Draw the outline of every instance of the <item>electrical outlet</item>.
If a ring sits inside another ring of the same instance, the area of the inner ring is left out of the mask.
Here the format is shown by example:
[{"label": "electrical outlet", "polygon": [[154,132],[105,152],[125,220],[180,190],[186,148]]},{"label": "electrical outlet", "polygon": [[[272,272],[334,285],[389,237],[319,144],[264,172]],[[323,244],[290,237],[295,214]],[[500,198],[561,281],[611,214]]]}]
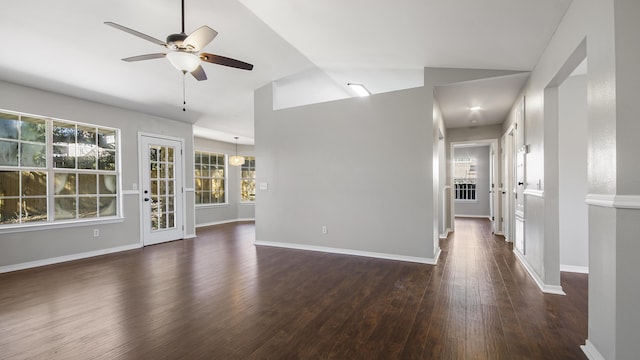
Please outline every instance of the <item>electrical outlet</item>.
[{"label": "electrical outlet", "polygon": [[322,233],[323,234],[327,234],[327,226],[325,225],[323,225],[321,229]]},{"label": "electrical outlet", "polygon": [[93,229],[93,235],[94,237],[98,237],[100,236],[99,229]]}]

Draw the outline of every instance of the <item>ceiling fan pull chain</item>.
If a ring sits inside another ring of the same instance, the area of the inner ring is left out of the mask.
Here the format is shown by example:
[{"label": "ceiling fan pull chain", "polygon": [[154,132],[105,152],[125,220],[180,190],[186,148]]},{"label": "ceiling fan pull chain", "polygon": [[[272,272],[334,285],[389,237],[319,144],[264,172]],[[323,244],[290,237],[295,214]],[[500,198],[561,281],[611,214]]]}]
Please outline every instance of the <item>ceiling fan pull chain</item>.
[{"label": "ceiling fan pull chain", "polygon": [[186,87],[185,85],[186,71],[183,71],[183,111],[186,111]]}]

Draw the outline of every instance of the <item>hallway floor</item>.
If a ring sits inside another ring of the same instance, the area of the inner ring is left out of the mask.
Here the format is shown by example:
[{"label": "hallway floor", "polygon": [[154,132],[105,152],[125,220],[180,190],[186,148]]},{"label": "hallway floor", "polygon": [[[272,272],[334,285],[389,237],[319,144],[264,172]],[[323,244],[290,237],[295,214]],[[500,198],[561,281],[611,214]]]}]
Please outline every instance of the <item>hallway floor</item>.
[{"label": "hallway floor", "polygon": [[0,359],[412,359],[585,359],[579,347],[587,337],[587,275],[563,273],[562,284],[567,296],[543,295],[513,255],[509,244],[491,234],[488,220],[456,219],[456,234],[441,242],[442,252],[438,266],[324,253],[254,246],[254,225],[250,223],[227,224],[198,229],[197,239],[177,241],[120,253],[0,275]]}]

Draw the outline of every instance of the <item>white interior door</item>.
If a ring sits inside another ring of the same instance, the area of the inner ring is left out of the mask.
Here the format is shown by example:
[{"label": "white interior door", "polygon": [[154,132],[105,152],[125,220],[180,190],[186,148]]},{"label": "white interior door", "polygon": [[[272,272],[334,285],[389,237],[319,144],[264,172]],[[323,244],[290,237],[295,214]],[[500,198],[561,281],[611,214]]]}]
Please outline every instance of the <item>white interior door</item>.
[{"label": "white interior door", "polygon": [[183,186],[182,181],[183,177],[182,160],[182,141],[148,135],[139,135],[139,152],[141,163],[141,173],[140,186],[142,193],[142,210],[143,246],[184,238],[183,219],[184,215],[183,208]]}]

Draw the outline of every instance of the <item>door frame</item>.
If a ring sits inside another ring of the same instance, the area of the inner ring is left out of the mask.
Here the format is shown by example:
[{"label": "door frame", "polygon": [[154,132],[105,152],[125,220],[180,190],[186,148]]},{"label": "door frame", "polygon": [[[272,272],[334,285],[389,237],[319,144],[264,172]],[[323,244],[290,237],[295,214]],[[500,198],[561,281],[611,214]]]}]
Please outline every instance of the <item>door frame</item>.
[{"label": "door frame", "polygon": [[[490,212],[492,212],[489,219],[492,223],[492,229],[495,229],[496,215],[497,211],[496,208],[497,200],[496,202],[497,191],[495,191],[496,187],[491,187],[492,184],[496,184],[499,176],[498,167],[495,165],[499,163],[497,150],[492,152],[492,149],[498,149],[499,138],[495,138],[493,139],[483,139],[463,141],[454,141],[450,142],[448,163],[450,176],[448,185],[451,189],[449,197],[449,205],[451,224],[451,231],[455,232],[455,196],[453,180],[453,174],[455,173],[454,152],[454,147],[461,145],[471,145],[475,144],[479,146],[489,146],[489,161],[494,164],[490,170],[489,184],[489,188],[484,190],[490,191],[490,202],[493,202],[493,210],[490,206]],[[490,220],[492,216],[495,220]]]},{"label": "door frame", "polygon": [[143,152],[141,151],[142,137],[154,138],[164,140],[175,141],[180,143],[181,150],[180,154],[175,155],[180,157],[181,165],[181,173],[175,175],[180,176],[182,184],[181,188],[178,190],[182,193],[181,200],[182,214],[180,214],[182,226],[182,238],[186,238],[186,207],[185,184],[186,178],[185,163],[185,139],[183,138],[146,132],[138,132],[137,141],[138,155],[138,178],[139,198],[138,202],[139,218],[140,219],[139,226],[140,235],[139,240],[141,247],[145,246],[144,238],[145,239],[144,223],[145,219],[144,202],[144,185]]},{"label": "door frame", "polygon": [[515,165],[516,150],[515,143],[515,127],[512,123],[507,130],[503,133],[501,140],[503,148],[501,150],[503,156],[501,158],[501,181],[502,185],[499,192],[502,194],[501,201],[502,210],[501,214],[502,218],[501,223],[503,235],[508,242],[513,242],[515,237],[514,232],[515,225],[514,220],[515,210]]}]

